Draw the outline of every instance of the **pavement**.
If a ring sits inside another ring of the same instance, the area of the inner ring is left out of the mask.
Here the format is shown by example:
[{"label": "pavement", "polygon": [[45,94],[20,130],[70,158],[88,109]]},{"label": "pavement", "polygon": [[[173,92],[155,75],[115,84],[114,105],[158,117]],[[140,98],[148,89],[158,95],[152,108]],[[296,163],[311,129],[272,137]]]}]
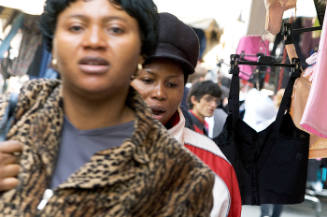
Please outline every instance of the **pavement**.
[{"label": "pavement", "polygon": [[[323,194],[314,196],[308,195],[306,196],[306,200],[302,203],[294,205],[284,205],[283,210],[283,211],[280,217],[327,217],[327,194],[326,192]],[[260,217],[260,206],[251,206],[245,205],[243,206],[242,207],[242,212],[241,217]]]}]

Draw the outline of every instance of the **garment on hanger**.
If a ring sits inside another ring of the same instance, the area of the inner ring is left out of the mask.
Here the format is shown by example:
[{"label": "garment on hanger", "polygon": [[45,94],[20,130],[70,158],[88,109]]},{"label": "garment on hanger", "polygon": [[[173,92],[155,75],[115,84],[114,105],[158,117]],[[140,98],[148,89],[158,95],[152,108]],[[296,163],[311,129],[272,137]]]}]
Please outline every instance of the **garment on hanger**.
[{"label": "garment on hanger", "polygon": [[30,77],[31,78],[38,78],[40,74],[40,67],[42,63],[43,48],[42,44],[40,44],[37,49],[35,53],[32,61],[30,65],[29,66],[27,73]]},{"label": "garment on hanger", "polygon": [[58,72],[56,72],[53,68],[49,67],[51,62],[51,53],[47,51],[45,41],[43,41],[38,47],[36,51],[33,59],[31,63],[27,72],[28,76],[29,74],[30,79],[45,78],[58,78],[59,76]]},{"label": "garment on hanger", "polygon": [[314,71],[313,79],[308,99],[301,122],[301,126],[308,131],[312,133],[321,137],[327,138],[327,102],[326,88],[327,76],[327,22],[327,16],[325,16],[323,24],[322,32],[319,45],[318,56],[317,62]]},{"label": "garment on hanger", "polygon": [[17,57],[13,63],[13,72],[15,76],[19,76],[27,74],[29,67],[32,62],[37,50],[37,49],[42,42],[42,36],[38,26],[38,22],[39,18],[38,16],[26,15],[25,14],[24,24],[22,30],[22,36],[23,34],[22,40],[20,44],[18,57]]},{"label": "garment on hanger", "polygon": [[[293,121],[296,127],[305,131],[307,131],[302,128],[300,124],[308,99],[309,93],[310,93],[313,70],[315,67],[317,57],[317,53],[315,53],[305,60],[309,66],[305,70],[300,77],[296,79],[293,89],[291,106],[290,109],[290,113]],[[309,132],[310,136],[309,159],[320,158],[327,158],[327,139],[318,136]],[[286,48],[289,59],[298,58],[298,54],[294,47],[294,44],[287,44]]]},{"label": "garment on hanger", "polygon": [[[300,125],[300,124],[307,101],[311,87],[311,82],[306,78],[302,76],[295,81],[292,97],[292,101],[291,106],[290,113],[294,122],[295,126],[299,128],[300,129],[304,130]],[[314,134],[310,134],[310,142],[309,155],[309,159],[320,158],[327,158],[327,139],[325,138],[320,137]]]},{"label": "garment on hanger", "polygon": [[[240,39],[236,52],[237,54],[244,55],[244,59],[251,61],[256,61],[258,60],[258,56],[256,56],[260,53],[265,55],[268,56],[270,55],[269,50],[269,41],[267,40],[263,40],[261,36],[257,35],[254,35],[250,36],[245,36]],[[254,66],[245,65],[241,65],[239,66],[240,70],[240,75],[239,73],[240,78],[244,79],[245,80],[249,80],[256,67]]]},{"label": "garment on hanger", "polygon": [[229,115],[226,121],[223,132],[214,140],[219,147],[235,168],[240,186],[242,201],[242,205],[255,205],[271,203],[274,204],[289,204],[300,203],[304,201],[305,188],[307,172],[309,141],[309,134],[295,127],[290,115],[289,110],[293,86],[295,79],[301,74],[298,70],[293,72],[286,89],[275,121],[262,131],[257,132],[244,122],[239,116],[239,85],[238,66],[232,69],[233,76],[229,98]]},{"label": "garment on hanger", "polygon": [[4,40],[1,42],[0,47],[0,59],[4,57],[5,52],[9,49],[10,45],[10,43],[17,33],[19,29],[20,29],[23,24],[24,20],[24,15],[21,13],[17,15],[14,20],[10,31]]},{"label": "garment on hanger", "polygon": [[296,7],[297,0],[265,0],[266,12],[266,16],[265,29],[271,33],[275,35],[280,32],[281,28],[283,14],[285,10]]},{"label": "garment on hanger", "polygon": [[[301,47],[302,60],[304,60],[311,56],[311,54],[317,51],[319,46],[320,36],[320,35],[313,37],[313,34],[321,34],[321,31],[314,31],[312,32],[304,32],[299,35],[300,40],[299,41],[300,49]],[[312,18],[304,18],[303,16],[302,21],[302,27],[304,28],[317,27],[321,25],[316,25],[312,24]]]},{"label": "garment on hanger", "polygon": [[249,89],[246,99],[244,103],[245,107],[245,111],[243,119],[243,121],[253,129],[258,132],[262,131],[263,130],[269,126],[274,120],[277,112],[274,104],[272,99],[266,94],[253,87],[250,91]]},{"label": "garment on hanger", "polygon": [[314,2],[317,14],[318,19],[320,24],[322,25],[323,23],[325,13],[326,5],[326,1],[324,0],[314,0]]}]

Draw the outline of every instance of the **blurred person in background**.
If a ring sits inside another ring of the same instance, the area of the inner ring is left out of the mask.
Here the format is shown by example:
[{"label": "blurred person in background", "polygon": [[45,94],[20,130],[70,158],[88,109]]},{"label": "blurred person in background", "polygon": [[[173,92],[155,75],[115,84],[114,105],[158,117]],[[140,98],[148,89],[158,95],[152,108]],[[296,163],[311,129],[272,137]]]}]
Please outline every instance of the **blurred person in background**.
[{"label": "blurred person in background", "polygon": [[187,101],[190,114],[192,119],[193,125],[194,130],[200,134],[208,136],[208,124],[204,118],[213,116],[215,110],[219,104],[221,95],[221,90],[217,84],[209,80],[199,82],[195,83],[191,88],[188,94]]},{"label": "blurred person in background", "polygon": [[[214,138],[218,136],[222,131],[227,117],[227,110],[228,100],[229,90],[229,86],[230,85],[226,84],[226,79],[228,82],[228,78],[225,77],[221,75],[217,77],[217,84],[220,88],[222,92],[219,103],[218,103],[217,107],[214,111],[214,115],[210,117],[206,117],[205,120],[208,124],[208,135],[210,138]],[[222,84],[224,83],[225,85]]]}]

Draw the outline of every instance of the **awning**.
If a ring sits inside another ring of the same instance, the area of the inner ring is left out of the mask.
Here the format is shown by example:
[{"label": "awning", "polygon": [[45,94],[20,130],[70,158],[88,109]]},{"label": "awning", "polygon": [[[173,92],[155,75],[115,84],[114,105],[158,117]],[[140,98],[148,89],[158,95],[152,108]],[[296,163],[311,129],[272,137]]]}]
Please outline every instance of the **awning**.
[{"label": "awning", "polygon": [[192,21],[188,23],[186,23],[194,28],[203,30],[206,40],[205,39],[206,44],[205,49],[201,55],[202,56],[206,55],[213,47],[219,43],[221,35],[223,34],[223,29],[219,27],[219,26],[214,18],[209,18],[205,19],[202,19],[194,21]]}]

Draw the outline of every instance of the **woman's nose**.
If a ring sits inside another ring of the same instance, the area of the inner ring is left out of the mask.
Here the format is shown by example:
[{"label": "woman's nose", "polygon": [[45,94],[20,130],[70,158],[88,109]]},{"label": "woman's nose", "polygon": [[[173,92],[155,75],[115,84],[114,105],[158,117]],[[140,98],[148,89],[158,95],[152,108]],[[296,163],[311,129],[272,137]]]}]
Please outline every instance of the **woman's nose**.
[{"label": "woman's nose", "polygon": [[160,84],[157,84],[153,91],[152,96],[154,98],[161,101],[167,99],[167,93],[166,93],[164,85]]},{"label": "woman's nose", "polygon": [[104,33],[100,28],[96,27],[93,27],[86,31],[86,33],[84,39],[84,45],[86,48],[99,49],[104,49],[105,47],[105,38]]}]

